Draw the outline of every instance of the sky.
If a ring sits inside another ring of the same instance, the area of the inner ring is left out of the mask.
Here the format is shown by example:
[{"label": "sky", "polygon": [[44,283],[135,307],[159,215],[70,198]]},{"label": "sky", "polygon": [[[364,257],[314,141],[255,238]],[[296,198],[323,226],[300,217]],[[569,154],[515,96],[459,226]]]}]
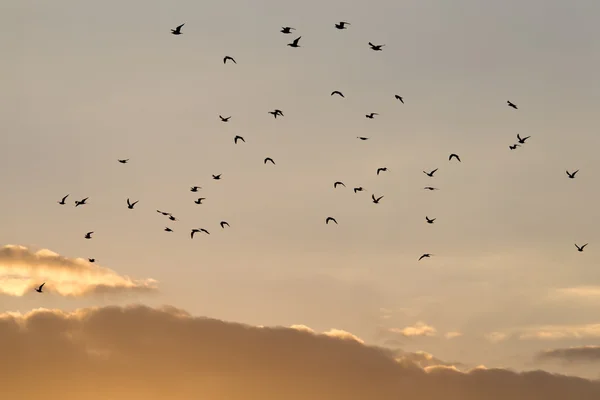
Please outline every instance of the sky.
[{"label": "sky", "polygon": [[[175,360],[168,357],[170,328],[179,350],[208,345],[190,338],[205,335],[222,352],[240,345],[240,370],[262,362],[258,353],[244,346],[256,339],[266,355],[295,344],[309,353],[303,362],[264,361],[256,377],[267,381],[270,369],[281,370],[282,386],[268,393],[255,386],[252,396],[270,398],[285,392],[286,379],[308,379],[310,364],[328,359],[309,352],[332,351],[348,363],[362,360],[355,350],[381,364],[381,378],[347,365],[336,377],[345,380],[363,373],[348,394],[329,392],[330,398],[366,391],[397,373],[435,383],[421,399],[438,398],[437,386],[456,380],[457,397],[483,384],[493,397],[496,379],[550,379],[559,388],[574,387],[583,397],[600,392],[600,277],[595,223],[600,192],[593,177],[598,170],[600,86],[596,78],[600,63],[598,1],[508,0],[502,2],[422,0],[355,2],[224,0],[217,2],[134,0],[97,2],[8,0],[0,4],[0,22],[4,28],[0,72],[5,78],[0,103],[0,171],[5,189],[0,197],[0,333],[0,348],[17,357],[30,344],[46,362],[63,344],[71,350],[56,353],[66,372],[93,347],[114,346],[80,372],[80,390],[94,384],[84,372],[100,371],[117,387],[142,376],[118,377],[107,366],[121,357],[144,360],[125,325],[162,328],[143,345],[157,348],[152,374],[162,375]],[[548,399],[553,396],[526,385],[509,395]],[[245,329],[252,338],[210,330],[212,323]],[[214,399],[242,394],[220,392],[216,371]],[[510,150],[517,134],[530,137],[523,146]],[[211,369],[190,359],[188,373]],[[47,334],[52,350],[31,341]],[[78,332],[84,346],[64,341]],[[169,30],[183,23],[182,36],[171,35]],[[189,239],[192,227],[210,231]],[[372,51],[367,43],[386,44],[381,52]],[[178,220],[172,222],[155,210],[171,212]],[[332,26],[339,21],[351,22],[345,31]],[[105,326],[87,322],[90,315],[106,322]],[[127,209],[126,199],[140,200],[133,210]],[[294,27],[293,35],[279,33],[282,26]],[[276,108],[285,114],[275,119],[267,113]],[[300,35],[300,48],[285,46]],[[74,208],[74,201],[87,197],[88,204]],[[6,373],[18,376],[22,361]],[[450,153],[459,154],[461,162],[447,160]],[[149,399],[167,396],[157,388]],[[42,295],[32,289],[47,281]],[[378,205],[371,202],[372,195],[384,196]],[[422,172],[440,168],[431,179]],[[238,62],[222,64],[227,54]],[[13,394],[26,389],[15,382]],[[573,244],[589,245],[580,253]],[[580,171],[570,180],[565,171]],[[68,193],[67,205],[56,203]],[[339,223],[324,224],[329,215]],[[233,144],[236,134],[246,141]],[[390,384],[389,395],[400,389]],[[345,97],[329,95],[338,89]]]}]

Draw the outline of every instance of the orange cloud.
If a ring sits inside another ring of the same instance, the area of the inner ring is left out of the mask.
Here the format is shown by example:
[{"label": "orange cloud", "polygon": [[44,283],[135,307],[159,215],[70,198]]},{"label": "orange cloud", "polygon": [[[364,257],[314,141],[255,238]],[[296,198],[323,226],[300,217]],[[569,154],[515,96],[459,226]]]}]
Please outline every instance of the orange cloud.
[{"label": "orange cloud", "polygon": [[38,310],[22,315],[13,313],[0,316],[0,369],[2,398],[13,399],[110,400],[178,400],[204,398],[215,400],[297,400],[311,398],[334,400],[362,400],[375,397],[382,400],[412,399],[419,400],[478,400],[483,398],[493,400],[562,400],[570,398],[589,400],[600,398],[600,381],[551,374],[541,371],[517,373],[508,370],[479,368],[463,373],[448,365],[442,369],[432,357],[422,354],[423,367],[407,357],[400,357],[389,349],[367,346],[358,342],[289,328],[257,327],[192,316],[185,312],[171,307],[157,309],[141,306],[84,309],[69,313],[56,310]]},{"label": "orange cloud", "polygon": [[91,263],[81,258],[73,259],[65,257],[48,250],[42,250],[34,252],[25,247],[8,245],[0,248],[0,294],[15,296],[20,296],[33,291],[33,288],[45,282],[44,290],[64,296],[83,296],[95,293],[145,291],[156,291],[156,281],[151,279],[141,280],[133,280],[126,276],[121,276],[114,271]]},{"label": "orange cloud", "polygon": [[434,336],[437,334],[437,330],[433,327],[428,325],[421,321],[418,321],[414,326],[410,326],[403,328],[388,328],[388,332],[400,334],[407,337],[426,336]]}]

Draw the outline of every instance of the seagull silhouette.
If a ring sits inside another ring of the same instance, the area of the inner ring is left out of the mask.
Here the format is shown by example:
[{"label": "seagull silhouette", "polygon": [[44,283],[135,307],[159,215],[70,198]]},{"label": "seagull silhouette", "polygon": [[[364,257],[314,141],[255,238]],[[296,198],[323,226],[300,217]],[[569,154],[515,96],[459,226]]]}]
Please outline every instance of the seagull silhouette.
[{"label": "seagull silhouette", "polygon": [[341,92],[336,90],[337,91],[333,91],[331,94],[332,97],[335,93],[336,94],[342,97],[343,98],[345,97]]},{"label": "seagull silhouette", "polygon": [[437,168],[435,169],[430,172],[423,171],[426,175],[430,177],[434,177],[434,173],[440,168]]},{"label": "seagull silhouette", "polygon": [[174,35],[178,35],[182,34],[181,29],[185,24],[185,23],[178,26],[174,29],[171,29],[171,33]]},{"label": "seagull silhouette", "polygon": [[268,113],[273,115],[276,120],[277,116],[284,116],[281,110],[277,109],[273,110],[275,111],[269,111]]},{"label": "seagull silhouette", "polygon": [[66,204],[65,201],[69,196],[69,194],[67,194],[67,195],[63,197],[61,201],[57,201],[57,203],[61,205],[65,205]]},{"label": "seagull silhouette", "polygon": [[124,164],[128,162],[130,160],[128,159],[118,159],[118,162]]},{"label": "seagull silhouette", "polygon": [[39,293],[43,293],[42,289],[45,284],[44,282],[43,284],[42,284],[37,288],[35,288],[35,291]]},{"label": "seagull silhouette", "polygon": [[238,140],[240,140],[245,143],[245,141],[243,137],[238,135],[234,137],[234,144],[237,144]]},{"label": "seagull silhouette", "polygon": [[202,189],[201,187],[197,186],[192,186],[190,189],[191,192],[196,192],[199,190],[197,189]]},{"label": "seagull silhouette", "polygon": [[91,236],[94,232],[92,231],[87,233],[86,232],[85,239],[89,239],[93,238]]},{"label": "seagull silhouette", "polygon": [[231,117],[232,116],[226,117],[224,117],[220,115],[219,116],[222,122],[228,122]]},{"label": "seagull silhouette", "polygon": [[165,227],[164,231],[169,232],[173,232],[173,230],[171,228],[167,227]]},{"label": "seagull silhouette", "polygon": [[127,200],[128,209],[133,209],[135,205],[139,202],[139,200],[132,203],[131,204],[129,197]]},{"label": "seagull silhouette", "polygon": [[395,95],[395,98],[400,101],[400,102],[404,104],[403,97],[399,96],[400,95]]},{"label": "seagull silhouette", "polygon": [[282,27],[281,31],[279,32],[286,34],[290,34],[292,33],[291,30],[295,30],[295,28],[291,27]]},{"label": "seagull silhouette", "polygon": [[82,205],[88,204],[85,202],[90,198],[88,197],[87,197],[83,199],[78,201],[75,201],[75,207],[79,207],[77,206]]},{"label": "seagull silhouette", "polygon": [[377,170],[377,174],[378,176],[380,172],[385,172],[387,171],[387,167],[380,167],[382,168],[378,168]]},{"label": "seagull silhouette", "polygon": [[574,179],[575,177],[575,176],[579,170],[574,171],[573,173],[569,173],[568,169],[566,172],[566,174],[567,174],[569,178]]},{"label": "seagull silhouette", "polygon": [[520,144],[512,144],[514,145],[509,145],[509,149],[511,150],[515,150],[518,147],[520,147]]},{"label": "seagull silhouette", "polygon": [[168,220],[174,221],[178,221],[178,219],[171,214],[170,214],[168,218],[170,219]]},{"label": "seagull silhouette", "polygon": [[581,246],[578,246],[576,243],[575,246],[576,246],[578,251],[581,252],[583,252],[584,248],[589,244],[587,243]]},{"label": "seagull silhouette", "polygon": [[348,28],[344,25],[351,25],[351,24],[347,22],[342,21],[336,24],[335,23],[335,27],[340,30],[345,29],[347,29]]},{"label": "seagull silhouette", "polygon": [[268,157],[264,159],[264,164],[268,163],[266,162],[271,162],[274,166],[275,164],[275,163],[272,158]]},{"label": "seagull silhouette", "polygon": [[361,136],[357,137],[359,139],[363,141],[370,139],[366,137],[359,137]]},{"label": "seagull silhouette", "polygon": [[419,259],[419,261],[424,258],[430,258],[428,257],[432,256],[432,254],[426,253],[422,255]]},{"label": "seagull silhouette", "polygon": [[171,213],[165,212],[158,210],[156,210],[157,212],[163,214],[161,215],[167,216],[171,215]]},{"label": "seagull silhouette", "polygon": [[95,259],[93,258],[88,258],[88,260],[90,263],[94,263],[95,261]]},{"label": "seagull silhouette", "polygon": [[374,45],[374,44],[370,42],[368,43],[371,49],[375,51],[382,51],[382,47],[386,46],[384,45]]},{"label": "seagull silhouette", "polygon": [[205,229],[201,228],[202,229],[192,229],[191,234],[192,235],[190,235],[193,240],[193,238],[195,233],[203,232],[207,234],[211,234]]},{"label": "seagull silhouette", "polygon": [[517,134],[517,138],[519,143],[521,144],[525,144],[525,141],[532,136],[527,136],[523,138],[521,138],[519,134]]},{"label": "seagull silhouette", "polygon": [[225,225],[229,227],[231,226],[227,223],[229,222],[223,221],[222,222],[221,220],[220,225],[224,230],[225,226]]},{"label": "seagull silhouette", "polygon": [[353,189],[354,193],[360,192],[364,191],[364,188],[362,187],[357,187]]},{"label": "seagull silhouette", "polygon": [[199,198],[193,202],[196,204],[202,204],[202,201],[206,199],[204,198]]},{"label": "seagull silhouette", "polygon": [[426,222],[430,224],[433,224],[436,219],[437,218],[429,219],[428,216],[424,217],[426,218]]},{"label": "seagull silhouette", "polygon": [[294,42],[288,44],[287,46],[293,47],[296,48],[300,47],[298,43],[301,38],[301,36],[297,38],[293,41]]},{"label": "seagull silhouette", "polygon": [[367,117],[365,118],[373,119],[375,115],[380,115],[377,113],[372,113],[364,115]]},{"label": "seagull silhouette", "polygon": [[327,217],[325,222],[327,223],[325,224],[329,224],[330,221],[332,221],[336,224],[338,224],[335,218],[331,217]]},{"label": "seagull silhouette", "polygon": [[227,61],[230,60],[235,64],[237,64],[234,58],[233,58],[229,56],[225,56],[223,60],[223,62],[225,65]]},{"label": "seagull silhouette", "polygon": [[451,161],[453,157],[457,159],[460,163],[461,162],[460,157],[456,154],[452,153],[451,155],[450,153],[449,160],[450,161]]},{"label": "seagull silhouette", "polygon": [[518,109],[516,105],[510,101],[507,101],[507,105],[510,107],[515,108],[513,109]]},{"label": "seagull silhouette", "polygon": [[439,190],[438,188],[427,186],[428,187],[424,187],[424,189],[433,191],[434,190]]},{"label": "seagull silhouette", "polygon": [[215,180],[219,180],[221,179],[221,175],[223,174],[220,174],[216,175],[212,175],[213,179]]},{"label": "seagull silhouette", "polygon": [[380,201],[384,196],[379,196],[381,197],[376,198],[374,194],[372,194],[372,199],[373,203],[378,204]]},{"label": "seagull silhouette", "polygon": [[345,184],[343,182],[339,181],[338,181],[334,183],[334,188],[337,188],[338,185],[341,185],[345,187]]}]

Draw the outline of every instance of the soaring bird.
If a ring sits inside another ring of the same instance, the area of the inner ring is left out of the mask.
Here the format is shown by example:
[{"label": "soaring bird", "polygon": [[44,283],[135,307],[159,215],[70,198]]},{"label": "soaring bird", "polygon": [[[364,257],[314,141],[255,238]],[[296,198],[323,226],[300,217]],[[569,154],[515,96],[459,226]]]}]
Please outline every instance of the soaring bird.
[{"label": "soaring bird", "polygon": [[357,137],[359,139],[363,141],[365,141],[369,139],[370,138],[364,137],[359,137],[361,136]]},{"label": "soaring bird", "polygon": [[581,247],[576,244],[574,245],[576,246],[578,251],[581,252],[583,252],[584,248],[589,244],[587,243],[581,246]]},{"label": "soaring bird", "polygon": [[345,25],[351,25],[351,24],[347,22],[342,21],[336,24],[335,25],[336,28],[341,30],[343,29],[347,29]]},{"label": "soaring bird", "polygon": [[511,150],[515,150],[518,147],[520,147],[520,144],[512,144],[514,145],[509,145],[509,149]]},{"label": "soaring bird", "polygon": [[230,60],[236,64],[237,64],[234,58],[233,58],[229,56],[225,56],[223,60],[223,61],[225,65],[227,61]]},{"label": "soaring bird", "polygon": [[170,219],[168,220],[174,221],[178,221],[178,219],[171,214],[170,214],[168,218]]},{"label": "soaring bird", "polygon": [[437,168],[429,172],[423,171],[427,176],[432,177],[434,176],[434,173],[440,168]]},{"label": "soaring bird", "polygon": [[439,190],[438,188],[427,186],[428,187],[424,187],[424,189],[433,191],[434,190]]},{"label": "soaring bird", "polygon": [[428,216],[426,216],[426,222],[430,224],[433,224],[436,219],[437,218],[429,219]]},{"label": "soaring bird", "polygon": [[432,256],[432,254],[426,253],[422,255],[419,259],[419,261],[424,258],[430,258],[428,257]]},{"label": "soaring bird", "polygon": [[380,172],[385,172],[387,171],[387,167],[380,167],[382,168],[378,168],[377,170],[377,174],[378,176]]},{"label": "soaring bird", "polygon": [[273,159],[269,157],[268,157],[264,159],[264,164],[268,163],[266,162],[271,162],[274,166],[275,164],[275,163]]},{"label": "soaring bird", "polygon": [[569,178],[574,179],[575,177],[575,176],[579,170],[574,171],[573,173],[569,173],[568,169],[566,172]]},{"label": "soaring bird", "polygon": [[129,197],[127,200],[128,209],[133,209],[135,205],[139,202],[139,200],[132,203],[131,204]]},{"label": "soaring bird", "polygon": [[165,212],[158,210],[156,210],[157,212],[163,214],[161,215],[167,216],[171,215],[171,213]]},{"label": "soaring bird", "polygon": [[395,98],[404,104],[403,97],[400,96],[396,94],[395,97]]},{"label": "soaring bird", "polygon": [[377,113],[373,113],[373,112],[369,114],[364,115],[367,117],[365,118],[373,119],[375,115],[380,115]]},{"label": "soaring bird", "polygon": [[517,138],[519,143],[521,144],[525,144],[525,141],[532,136],[527,136],[523,138],[521,138],[519,134],[517,134]]},{"label": "soaring bird", "polygon": [[197,186],[192,186],[190,189],[191,192],[196,192],[199,190],[197,189],[202,189],[201,187]]},{"label": "soaring bird", "polygon": [[371,49],[375,51],[382,51],[382,47],[386,45],[385,44],[379,45],[374,45],[374,44],[370,42],[368,43]]},{"label": "soaring bird", "polygon": [[342,97],[342,98],[345,97],[341,92],[336,90],[337,91],[333,91],[331,94],[332,97],[335,93],[336,94]]},{"label": "soaring bird", "polygon": [[231,117],[232,116],[226,117],[224,117],[220,115],[219,116],[222,122],[228,122]]},{"label": "soaring bird", "polygon": [[77,206],[82,205],[88,204],[85,202],[90,198],[88,197],[87,197],[83,199],[78,201],[75,201],[75,207],[79,207]]},{"label": "soaring bird", "polygon": [[191,238],[193,239],[195,233],[203,232],[207,234],[211,234],[205,229],[201,228],[202,229],[192,229],[191,234]]},{"label": "soaring bird", "polygon": [[174,29],[171,29],[171,33],[174,35],[178,35],[182,34],[181,29],[185,24],[185,23],[178,26]]},{"label": "soaring bird", "polygon": [[57,203],[61,205],[65,205],[66,204],[65,201],[69,196],[69,194],[67,194],[67,195],[63,197],[61,201],[57,201]]},{"label": "soaring bird", "polygon": [[95,259],[93,258],[88,258],[88,260],[90,263],[94,263],[95,261]]},{"label": "soaring bird", "polygon": [[460,163],[461,162],[460,158],[457,154],[453,153],[451,155],[450,153],[449,160],[450,161],[451,161],[453,157],[457,159]]},{"label": "soaring bird", "polygon": [[225,225],[229,227],[231,226],[227,223],[229,222],[223,221],[222,222],[221,220],[220,225],[224,230],[225,226]]},{"label": "soaring bird", "polygon": [[289,34],[293,33],[291,31],[296,29],[292,27],[282,27],[281,31],[280,32],[285,34]]},{"label": "soaring bird", "polygon": [[275,117],[273,118],[277,118],[277,116],[284,116],[284,115],[281,110],[277,109],[276,109],[272,111],[267,112]]},{"label": "soaring bird", "polygon": [[202,204],[202,201],[206,199],[204,198],[199,198],[193,202],[196,204]]},{"label": "soaring bird", "polygon": [[338,224],[335,218],[331,217],[327,217],[326,220],[326,224],[329,224],[330,221],[332,221],[336,224]]},{"label": "soaring bird", "polygon": [[507,105],[510,107],[515,108],[513,109],[518,109],[516,105],[510,101],[507,101]]},{"label": "soaring bird", "polygon": [[35,288],[35,290],[36,292],[41,293],[43,292],[42,289],[45,284],[44,282],[42,285],[41,285],[37,288]]},{"label": "soaring bird", "polygon": [[237,144],[238,140],[240,140],[245,143],[245,141],[243,137],[238,135],[234,137],[234,144]]},{"label": "soaring bird", "polygon": [[298,43],[301,38],[301,36],[297,38],[293,41],[294,42],[288,44],[287,46],[293,47],[296,48],[300,47]]},{"label": "soaring bird", "polygon": [[118,162],[121,163],[125,164],[126,163],[130,160],[128,159],[118,159]]},{"label": "soaring bird", "polygon": [[357,187],[353,189],[354,193],[360,192],[364,191],[363,187]]},{"label": "soaring bird", "polygon": [[220,174],[216,175],[212,175],[213,179],[215,180],[219,180],[221,179],[221,175],[223,174]]},{"label": "soaring bird", "polygon": [[345,187],[345,184],[343,182],[339,181],[338,181],[334,183],[334,188],[337,188],[338,185],[341,185]]},{"label": "soaring bird", "polygon": [[384,196],[379,196],[381,197],[376,198],[374,194],[372,194],[372,199],[373,203],[378,204],[379,202]]},{"label": "soaring bird", "polygon": [[173,232],[173,230],[171,228],[167,227],[165,227],[164,231],[169,232]]},{"label": "soaring bird", "polygon": [[92,231],[87,233],[86,232],[85,239],[90,239],[93,237],[91,236],[94,232]]}]

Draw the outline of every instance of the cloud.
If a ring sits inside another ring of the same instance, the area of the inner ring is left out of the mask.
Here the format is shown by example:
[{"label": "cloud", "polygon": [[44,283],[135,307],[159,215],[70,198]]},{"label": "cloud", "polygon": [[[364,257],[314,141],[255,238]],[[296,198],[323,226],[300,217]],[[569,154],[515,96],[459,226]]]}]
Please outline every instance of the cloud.
[{"label": "cloud", "polygon": [[535,356],[537,361],[561,361],[567,364],[570,364],[578,362],[600,362],[600,346],[580,346],[578,347],[562,348],[546,350],[539,353]]},{"label": "cloud", "polygon": [[63,296],[83,296],[96,293],[148,292],[157,290],[155,281],[151,279],[141,280],[133,280],[126,276],[122,276],[111,270],[91,263],[81,258],[73,259],[65,257],[48,250],[32,251],[26,247],[7,245],[0,248],[0,294],[15,296],[22,296],[33,291],[33,289],[45,281],[44,291],[53,292]]},{"label": "cloud", "polygon": [[600,338],[600,324],[583,324],[581,325],[550,325],[526,328],[520,335],[519,338],[524,340],[531,339],[549,340],[576,339]]},{"label": "cloud", "polygon": [[595,298],[600,299],[600,286],[576,286],[578,287],[561,288],[556,290],[556,294],[560,296],[576,297],[581,298],[587,299],[591,299]]},{"label": "cloud", "polygon": [[418,321],[414,326],[410,326],[403,328],[390,328],[387,330],[391,333],[399,334],[406,337],[430,336],[434,336],[437,334],[437,330],[433,327],[428,325],[421,321]]},{"label": "cloud", "polygon": [[520,373],[499,369],[475,369],[465,373],[449,368],[430,366],[425,368],[406,358],[399,358],[392,350],[364,345],[358,342],[286,328],[270,327],[259,328],[207,318],[194,317],[183,311],[170,307],[155,309],[143,306],[82,309],[69,313],[56,310],[37,310],[24,315],[14,314],[0,316],[1,392],[3,397],[17,399],[43,399],[179,400],[198,398],[221,400],[261,399],[266,400],[321,398],[333,400],[361,400],[375,396],[381,400],[413,399],[426,400],[476,400],[484,398],[491,400],[563,400],[569,398],[588,400],[600,398],[600,382],[537,371]]},{"label": "cloud", "polygon": [[464,335],[460,332],[447,332],[444,336],[445,338],[450,339],[456,338],[461,336]]},{"label": "cloud", "polygon": [[[352,340],[356,341],[360,343],[364,343],[364,340],[358,337],[353,334],[343,330],[335,329],[331,329],[320,334],[323,335],[348,340]],[[313,334],[319,334],[315,330],[305,325],[299,324],[295,324],[290,326],[290,328],[296,330]]]},{"label": "cloud", "polygon": [[495,344],[505,340],[509,337],[509,335],[505,333],[501,332],[490,332],[492,333],[487,333],[484,337],[490,342]]}]

